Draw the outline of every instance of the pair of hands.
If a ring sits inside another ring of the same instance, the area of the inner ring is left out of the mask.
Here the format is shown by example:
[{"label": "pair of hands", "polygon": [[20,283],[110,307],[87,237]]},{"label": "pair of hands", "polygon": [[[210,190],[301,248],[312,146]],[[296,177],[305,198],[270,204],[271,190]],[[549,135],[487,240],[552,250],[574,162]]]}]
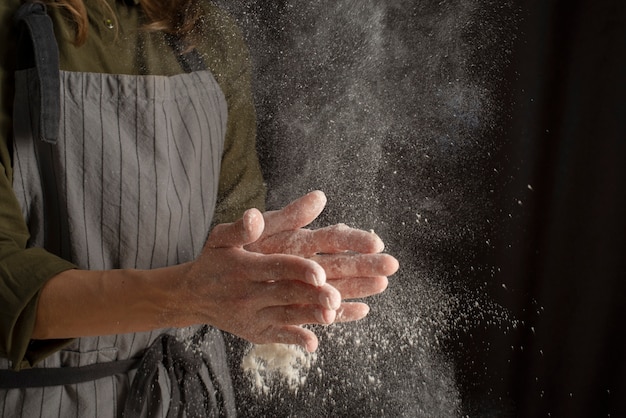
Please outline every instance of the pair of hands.
[{"label": "pair of hands", "polygon": [[311,352],[316,350],[319,341],[312,331],[301,326],[305,324],[325,324],[358,320],[366,316],[370,308],[365,304],[346,300],[362,298],[382,292],[387,286],[387,277],[398,270],[398,261],[391,256],[380,252],[384,249],[383,241],[373,233],[351,228],[341,224],[315,230],[303,229],[319,216],[327,201],[323,192],[315,191],[296,200],[281,210],[262,213],[255,209],[247,210],[241,219],[231,224],[220,224],[213,229],[200,256],[194,261],[188,274],[189,308],[199,315],[198,320],[209,324],[255,343],[273,343],[296,344]]}]

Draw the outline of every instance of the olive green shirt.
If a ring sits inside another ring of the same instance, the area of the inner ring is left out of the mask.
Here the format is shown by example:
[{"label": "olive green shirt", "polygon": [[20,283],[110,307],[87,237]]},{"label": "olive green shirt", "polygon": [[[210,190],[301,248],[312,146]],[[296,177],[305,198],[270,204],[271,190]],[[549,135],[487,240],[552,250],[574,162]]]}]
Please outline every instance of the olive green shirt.
[{"label": "olive green shirt", "polygon": [[[39,292],[47,280],[59,273],[76,266],[39,248],[27,248],[29,233],[20,208],[12,190],[12,176],[11,157],[13,81],[16,33],[12,20],[21,0],[1,0],[0,6],[0,355],[11,359],[14,369],[28,367],[62,347],[68,341],[31,341],[31,336],[34,325]],[[241,34],[232,19],[222,11],[207,2],[196,46],[225,94],[228,105],[228,123],[220,179],[215,222],[229,222],[239,217],[243,211],[251,207],[263,209],[265,192],[255,146],[256,122],[250,86],[251,78],[248,52]],[[48,7],[48,13],[52,18],[59,46],[61,70],[69,71],[140,75],[173,75],[183,72],[170,46],[165,43],[163,34],[142,29],[142,12],[136,1],[106,0],[111,9],[102,6],[96,0],[85,0],[90,24],[87,42],[79,48],[73,44],[74,29],[65,12],[55,7]]]}]

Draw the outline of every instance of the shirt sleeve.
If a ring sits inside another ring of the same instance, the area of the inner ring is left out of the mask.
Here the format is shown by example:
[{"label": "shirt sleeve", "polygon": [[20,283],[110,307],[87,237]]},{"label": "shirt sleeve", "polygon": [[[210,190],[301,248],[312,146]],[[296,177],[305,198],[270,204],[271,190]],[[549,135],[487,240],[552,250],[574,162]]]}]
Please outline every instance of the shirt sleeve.
[{"label": "shirt sleeve", "polygon": [[208,13],[215,18],[207,20],[211,35],[204,39],[219,39],[220,50],[205,54],[210,67],[225,95],[228,107],[228,121],[219,183],[218,200],[213,223],[231,222],[241,217],[244,211],[253,207],[263,211],[265,207],[265,196],[266,192],[256,146],[256,116],[251,86],[251,78],[252,67],[248,49],[242,35],[234,21],[224,12],[215,9]]},{"label": "shirt sleeve", "polygon": [[0,355],[9,359],[14,369],[18,369],[31,366],[46,355],[58,349],[68,341],[30,341],[35,321],[38,298],[42,287],[53,276],[65,270],[73,268],[72,264],[38,248],[26,249],[29,236],[28,230],[12,188],[12,173],[10,148],[13,89],[13,69],[10,64],[15,61],[13,44],[9,41],[12,15],[19,5],[19,1],[11,0],[0,5],[0,53]]},{"label": "shirt sleeve", "polygon": [[9,359],[14,369],[18,369],[31,366],[47,355],[59,349],[66,344],[68,340],[51,340],[32,342],[31,337],[35,323],[37,304],[41,288],[50,278],[63,271],[74,268],[74,265],[39,248],[26,248],[29,235],[18,204],[13,193],[6,167],[8,152],[4,136],[0,142],[0,154],[3,160],[0,166],[0,337],[0,355]]}]

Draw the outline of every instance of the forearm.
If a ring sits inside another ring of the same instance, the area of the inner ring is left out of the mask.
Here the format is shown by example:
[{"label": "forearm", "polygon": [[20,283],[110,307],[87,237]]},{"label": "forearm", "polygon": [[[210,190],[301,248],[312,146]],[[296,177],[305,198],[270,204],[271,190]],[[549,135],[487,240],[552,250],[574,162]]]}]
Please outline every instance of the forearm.
[{"label": "forearm", "polygon": [[177,327],[191,325],[194,320],[185,312],[184,303],[176,293],[181,289],[180,281],[188,271],[190,263],[153,270],[118,270],[100,271],[68,270],[53,277],[42,289],[38,304],[37,315],[32,339],[53,339],[116,334],[145,331],[168,327]]}]

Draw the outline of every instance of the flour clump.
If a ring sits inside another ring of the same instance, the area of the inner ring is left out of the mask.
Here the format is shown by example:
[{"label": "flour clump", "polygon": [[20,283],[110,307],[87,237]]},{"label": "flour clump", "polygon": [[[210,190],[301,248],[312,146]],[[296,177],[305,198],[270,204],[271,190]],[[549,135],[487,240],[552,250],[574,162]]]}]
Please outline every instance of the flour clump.
[{"label": "flour clump", "polygon": [[265,344],[263,345],[253,345],[242,359],[242,367],[245,373],[249,378],[255,390],[260,394],[269,394],[272,383],[281,383],[285,385],[292,391],[297,392],[298,388],[304,384],[310,368],[317,358],[316,353],[309,353],[300,347],[295,345],[277,344]]}]

